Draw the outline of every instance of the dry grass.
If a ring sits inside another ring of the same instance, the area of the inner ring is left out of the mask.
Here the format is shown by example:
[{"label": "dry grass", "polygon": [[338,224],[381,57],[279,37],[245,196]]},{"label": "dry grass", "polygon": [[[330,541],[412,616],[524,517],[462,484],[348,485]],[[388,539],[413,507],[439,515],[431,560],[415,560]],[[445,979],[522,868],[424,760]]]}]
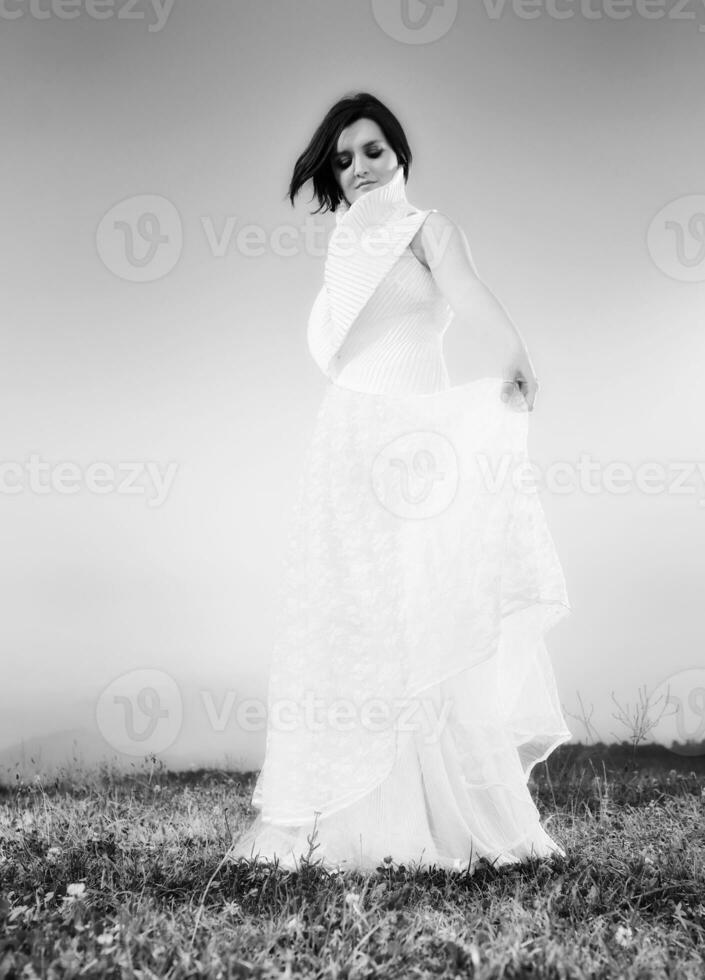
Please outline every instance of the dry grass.
[{"label": "dry grass", "polygon": [[155,977],[399,977],[704,978],[705,974],[705,779],[702,760],[669,756],[681,771],[650,767],[642,761],[614,764],[566,745],[533,771],[532,790],[549,832],[564,845],[569,855],[507,868],[480,867],[473,875],[384,864],[374,873],[327,874],[312,861],[296,873],[261,864],[222,861],[233,835],[251,815],[249,802],[254,776],[223,773],[170,774],[152,766],[125,778],[105,769],[95,774],[73,771],[47,784],[18,785],[0,791],[0,977],[66,976]]}]

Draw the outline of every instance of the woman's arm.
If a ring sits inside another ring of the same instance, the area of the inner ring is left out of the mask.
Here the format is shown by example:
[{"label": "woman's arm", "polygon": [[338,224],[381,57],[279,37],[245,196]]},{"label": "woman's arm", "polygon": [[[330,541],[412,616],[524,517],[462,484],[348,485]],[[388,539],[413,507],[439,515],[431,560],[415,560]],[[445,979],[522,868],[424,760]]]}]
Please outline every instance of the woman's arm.
[{"label": "woman's arm", "polygon": [[419,239],[426,261],[440,290],[459,320],[484,333],[490,340],[500,345],[503,376],[507,381],[502,397],[506,399],[511,393],[513,384],[517,385],[526,400],[529,411],[533,409],[538,384],[525,343],[506,311],[477,273],[464,232],[448,216],[436,211],[428,216],[421,228]]}]

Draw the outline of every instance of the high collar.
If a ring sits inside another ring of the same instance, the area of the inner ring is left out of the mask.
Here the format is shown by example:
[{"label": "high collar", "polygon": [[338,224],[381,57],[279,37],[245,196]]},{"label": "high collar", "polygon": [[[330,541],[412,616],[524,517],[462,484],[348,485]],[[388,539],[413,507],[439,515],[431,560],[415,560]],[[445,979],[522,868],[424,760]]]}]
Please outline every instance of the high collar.
[{"label": "high collar", "polygon": [[376,289],[406,249],[429,213],[410,204],[406,198],[403,167],[400,166],[390,181],[356,198],[351,205],[341,202],[335,210],[336,224],[329,239],[324,269],[324,285],[314,305],[309,321],[308,340],[311,353],[323,371],[331,378],[335,367],[333,359],[340,349],[348,331]]},{"label": "high collar", "polygon": [[405,213],[405,209],[412,207],[407,200],[403,166],[399,165],[393,177],[386,183],[362,194],[349,205],[344,199],[338,204],[334,213],[337,227],[344,222],[359,222],[363,224],[380,223],[393,215]]}]

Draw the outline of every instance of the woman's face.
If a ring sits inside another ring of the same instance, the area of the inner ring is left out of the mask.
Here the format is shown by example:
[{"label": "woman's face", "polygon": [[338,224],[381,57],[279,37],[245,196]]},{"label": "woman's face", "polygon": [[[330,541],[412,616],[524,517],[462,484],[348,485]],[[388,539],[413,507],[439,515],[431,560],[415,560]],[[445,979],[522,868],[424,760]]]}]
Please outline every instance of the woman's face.
[{"label": "woman's face", "polygon": [[355,200],[369,191],[390,181],[398,169],[399,163],[395,152],[389,145],[379,125],[371,119],[362,118],[341,131],[332,158],[333,173],[348,203],[352,204]]}]

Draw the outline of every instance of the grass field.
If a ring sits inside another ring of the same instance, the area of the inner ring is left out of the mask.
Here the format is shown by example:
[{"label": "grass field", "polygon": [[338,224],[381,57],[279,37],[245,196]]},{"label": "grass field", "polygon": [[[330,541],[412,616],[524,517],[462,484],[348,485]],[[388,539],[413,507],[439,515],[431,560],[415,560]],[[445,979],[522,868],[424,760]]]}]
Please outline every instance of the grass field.
[{"label": "grass field", "polygon": [[500,869],[484,864],[472,874],[406,867],[387,861],[375,873],[328,874],[316,865],[316,851],[298,873],[226,858],[229,841],[252,814],[249,803],[255,775],[212,772],[170,774],[147,760],[128,777],[108,770],[65,772],[48,784],[39,781],[0,788],[0,977],[268,977],[695,978],[705,978],[705,755],[686,757],[657,748],[563,746],[533,770],[530,786],[547,829],[565,848],[568,855]]}]

